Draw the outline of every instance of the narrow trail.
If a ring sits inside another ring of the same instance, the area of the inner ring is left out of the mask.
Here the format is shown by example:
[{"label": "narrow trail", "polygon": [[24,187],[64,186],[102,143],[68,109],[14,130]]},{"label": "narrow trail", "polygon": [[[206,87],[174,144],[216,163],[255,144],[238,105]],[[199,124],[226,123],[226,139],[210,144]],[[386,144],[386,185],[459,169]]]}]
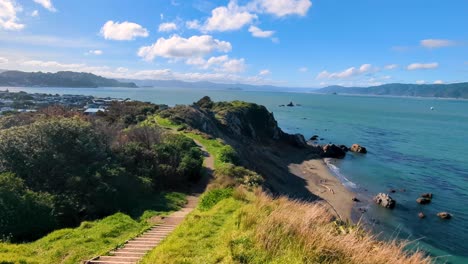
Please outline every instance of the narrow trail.
[{"label": "narrow trail", "polygon": [[204,155],[204,168],[205,172],[201,180],[197,183],[191,186],[191,194],[187,198],[187,204],[179,210],[162,219],[162,223],[154,226],[147,231],[136,237],[126,242],[122,247],[114,249],[105,255],[96,257],[83,263],[88,264],[135,264],[142,260],[145,255],[159,244],[184,220],[187,215],[195,209],[198,203],[199,196],[203,193],[210,179],[213,175],[214,169],[214,158],[199,141],[195,141],[197,145],[199,145]]}]

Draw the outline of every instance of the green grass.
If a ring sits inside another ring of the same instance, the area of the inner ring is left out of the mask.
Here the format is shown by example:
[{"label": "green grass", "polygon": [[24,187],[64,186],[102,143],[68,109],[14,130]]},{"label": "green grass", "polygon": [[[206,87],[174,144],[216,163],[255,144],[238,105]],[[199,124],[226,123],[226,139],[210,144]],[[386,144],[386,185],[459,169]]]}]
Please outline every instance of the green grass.
[{"label": "green grass", "polygon": [[[141,216],[134,219],[128,215],[121,213],[117,213],[100,220],[82,222],[80,226],[76,228],[69,228],[57,230],[42,238],[34,242],[21,244],[0,243],[0,264],[21,263],[35,263],[39,264],[62,263],[80,263],[80,261],[89,259],[95,256],[104,254],[146,230],[151,226],[146,220],[156,215],[166,215],[170,211],[153,211],[149,210],[144,212]],[[168,193],[164,196],[165,200],[164,203],[168,210],[175,210],[186,202],[185,195],[177,193]]]},{"label": "green grass", "polygon": [[166,264],[175,263],[229,263],[230,257],[229,241],[231,240],[232,233],[237,227],[237,216],[244,203],[233,198],[228,198],[221,201],[211,209],[205,212],[197,210],[190,214],[182,224],[161,244],[147,255],[144,259],[142,263],[153,264],[162,263]]},{"label": "green grass", "polygon": [[199,142],[203,145],[206,149],[214,158],[215,168],[217,168],[226,164],[226,162],[222,160],[222,153],[228,145],[223,143],[218,139],[208,139],[202,135],[190,132],[184,131],[179,130],[185,126],[183,125],[179,125],[166,118],[163,118],[158,115],[154,115],[153,117],[150,117],[141,124],[150,126],[156,124],[160,127],[173,130],[173,131],[177,131],[182,134],[190,138]]}]

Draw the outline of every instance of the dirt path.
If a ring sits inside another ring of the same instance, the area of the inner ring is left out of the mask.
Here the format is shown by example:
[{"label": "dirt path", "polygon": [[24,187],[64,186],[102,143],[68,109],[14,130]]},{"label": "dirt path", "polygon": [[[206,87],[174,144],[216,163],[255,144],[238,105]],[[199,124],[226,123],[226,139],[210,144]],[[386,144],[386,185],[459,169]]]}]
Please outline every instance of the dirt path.
[{"label": "dirt path", "polygon": [[199,196],[204,192],[209,181],[213,175],[214,169],[214,158],[200,142],[195,141],[201,148],[205,157],[204,160],[204,167],[205,171],[201,180],[197,183],[191,186],[191,195],[187,196],[187,204],[182,208],[166,217],[160,217],[152,220],[159,223],[144,233],[128,241],[121,247],[113,250],[105,255],[96,257],[88,261],[83,262],[86,264],[136,264],[150,251],[160,243],[184,220],[187,215],[195,209],[198,203]]}]

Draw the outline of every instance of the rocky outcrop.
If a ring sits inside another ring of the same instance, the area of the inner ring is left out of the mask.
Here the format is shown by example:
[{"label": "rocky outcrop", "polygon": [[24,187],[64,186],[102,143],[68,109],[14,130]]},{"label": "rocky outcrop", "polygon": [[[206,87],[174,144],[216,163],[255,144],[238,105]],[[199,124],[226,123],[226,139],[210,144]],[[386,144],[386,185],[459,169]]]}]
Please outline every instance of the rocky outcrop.
[{"label": "rocky outcrop", "polygon": [[378,195],[373,198],[374,202],[379,205],[386,208],[392,209],[395,207],[396,203],[396,201],[391,198],[388,194],[380,193]]},{"label": "rocky outcrop", "polygon": [[440,212],[436,215],[440,218],[443,219],[451,219],[452,217],[452,215],[450,213],[446,212]]},{"label": "rocky outcrop", "polygon": [[427,198],[421,197],[416,200],[416,201],[418,204],[425,205],[430,203],[431,201],[432,200]]},{"label": "rocky outcrop", "polygon": [[339,147],[345,152],[348,152],[349,150],[349,148],[348,147],[344,145],[340,145]]},{"label": "rocky outcrop", "polygon": [[303,135],[301,134],[284,134],[283,137],[285,140],[287,142],[292,145],[296,147],[302,148],[308,145]]},{"label": "rocky outcrop", "polygon": [[361,153],[363,154],[367,153],[367,149],[366,148],[361,146],[358,144],[353,144],[350,149],[350,151],[357,153]]},{"label": "rocky outcrop", "polygon": [[311,141],[315,141],[319,139],[319,136],[317,135],[313,135],[310,139]]},{"label": "rocky outcrop", "polygon": [[341,159],[345,157],[346,153],[345,151],[344,151],[339,147],[333,144],[327,144],[322,147],[324,157]]},{"label": "rocky outcrop", "polygon": [[423,212],[419,212],[418,215],[418,217],[422,219],[426,217],[424,213]]},{"label": "rocky outcrop", "polygon": [[433,195],[432,193],[423,193],[425,194],[421,194],[422,199],[423,198],[432,199]]},{"label": "rocky outcrop", "polygon": [[164,111],[159,114],[163,117],[168,118],[177,123],[181,123],[186,124],[190,127],[196,129],[213,136],[222,138],[226,136],[244,144],[257,143],[266,144],[270,144],[274,141],[278,141],[302,148],[307,146],[305,138],[299,134],[292,135],[284,132],[280,129],[277,122],[274,117],[273,113],[269,112],[266,107],[252,103],[238,101],[226,102],[213,102],[209,97],[205,96],[197,102],[190,106],[177,106]]}]

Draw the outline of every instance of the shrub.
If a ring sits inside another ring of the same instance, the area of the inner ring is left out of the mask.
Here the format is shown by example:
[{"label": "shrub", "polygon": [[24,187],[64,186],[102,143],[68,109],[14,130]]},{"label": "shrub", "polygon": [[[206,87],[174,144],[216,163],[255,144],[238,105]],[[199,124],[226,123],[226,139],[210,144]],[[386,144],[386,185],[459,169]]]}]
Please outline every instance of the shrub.
[{"label": "shrub", "polygon": [[218,156],[219,154],[219,160],[225,163],[231,163],[236,165],[239,164],[239,158],[236,151],[229,145],[224,145],[219,151]]},{"label": "shrub", "polygon": [[216,204],[222,200],[227,198],[232,197],[233,192],[233,188],[227,188],[225,189],[214,189],[204,193],[200,200],[198,207],[201,211],[206,211],[210,209],[216,205]]},{"label": "shrub", "polygon": [[53,213],[53,203],[52,196],[46,193],[37,193],[26,189],[24,185],[24,181],[11,173],[2,173],[0,176],[0,237],[11,237],[15,240],[38,238],[54,229],[56,225],[55,219]]}]

